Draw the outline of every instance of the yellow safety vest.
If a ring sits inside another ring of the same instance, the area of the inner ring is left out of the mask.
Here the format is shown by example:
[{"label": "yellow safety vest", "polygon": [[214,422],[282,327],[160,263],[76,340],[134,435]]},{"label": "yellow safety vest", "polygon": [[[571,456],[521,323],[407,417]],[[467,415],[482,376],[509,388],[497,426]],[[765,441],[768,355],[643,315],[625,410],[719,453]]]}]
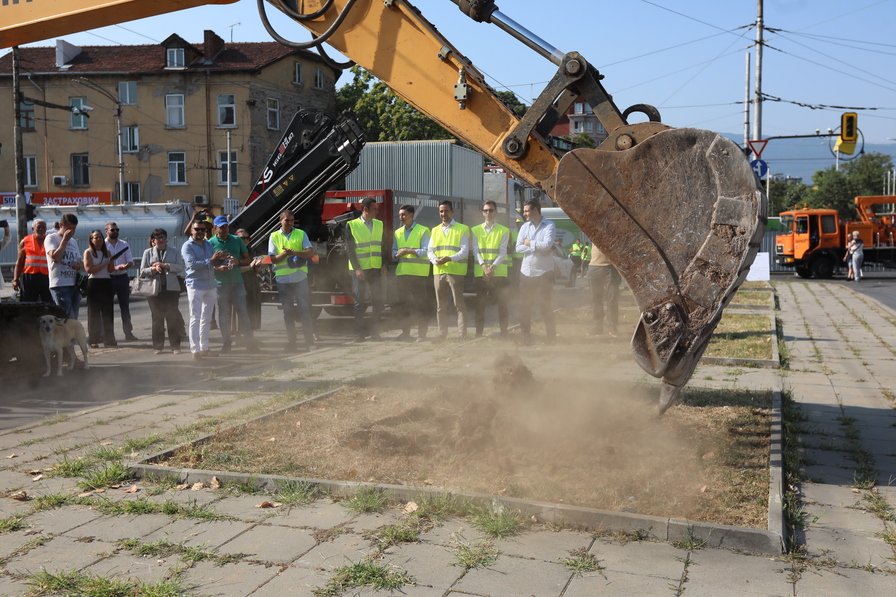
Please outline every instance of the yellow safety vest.
[{"label": "yellow safety vest", "polygon": [[582,253],[582,257],[583,261],[589,261],[591,256],[591,250],[590,246],[586,245],[584,245]]},{"label": "yellow safety vest", "polygon": [[[373,269],[379,269],[382,265],[382,250],[383,222],[377,219],[373,219],[373,231],[369,230],[364,221],[360,217],[350,221],[348,225],[355,243],[355,250],[359,265],[362,270]],[[354,270],[353,265],[349,259],[349,269]]]},{"label": "yellow safety vest", "polygon": [[[398,258],[398,264],[396,270],[396,275],[429,276],[431,262],[425,257],[419,257],[415,254],[402,256]],[[409,248],[417,250],[422,248],[422,239],[427,230],[422,226],[418,224],[412,228],[409,235],[405,239],[405,227],[403,226],[394,232],[395,243],[398,249]]]},{"label": "yellow safety vest", "polygon": [[[469,228],[463,224],[456,222],[445,235],[442,224],[440,224],[431,229],[430,247],[437,258],[452,256],[461,250],[461,241],[464,234],[469,232]],[[433,274],[441,274],[466,275],[468,267],[467,259],[460,262],[450,261],[442,265],[433,265]]]},{"label": "yellow safety vest", "polygon": [[510,230],[510,246],[509,250],[512,254],[512,258],[515,259],[522,260],[524,257],[524,255],[516,250],[517,241],[519,233],[519,230]]},{"label": "yellow safety vest", "polygon": [[[301,229],[293,228],[288,237],[280,230],[274,231],[271,235],[271,239],[274,244],[277,254],[281,253],[286,249],[290,249],[296,251],[303,251],[305,234]],[[273,269],[275,276],[286,276],[300,270],[307,274],[308,271],[307,260],[303,266],[296,268],[291,268],[288,264],[289,257],[278,264],[272,264]]]},{"label": "yellow safety vest", "polygon": [[571,246],[570,251],[570,256],[582,257],[584,249],[584,246],[576,242]]},{"label": "yellow safety vest", "polygon": [[[496,223],[490,233],[486,233],[484,224],[472,227],[472,232],[476,237],[480,254],[487,265],[491,265],[496,259],[499,253],[501,241],[505,234],[509,232],[508,228]],[[506,277],[508,274],[508,262],[509,256],[505,256],[505,258],[499,266],[494,270],[493,275],[497,277]],[[474,273],[475,277],[482,277],[484,273],[482,268],[477,259],[474,263]]]}]

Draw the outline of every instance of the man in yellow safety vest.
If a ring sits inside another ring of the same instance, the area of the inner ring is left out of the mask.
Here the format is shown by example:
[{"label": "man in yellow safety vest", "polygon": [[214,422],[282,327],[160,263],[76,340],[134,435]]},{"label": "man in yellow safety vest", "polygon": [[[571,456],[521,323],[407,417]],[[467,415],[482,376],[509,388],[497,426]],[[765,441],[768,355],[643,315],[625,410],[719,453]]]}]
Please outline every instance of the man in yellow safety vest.
[{"label": "man in yellow safety vest", "polygon": [[285,209],[280,216],[281,229],[273,232],[269,239],[268,250],[276,279],[279,298],[282,307],[287,339],[286,352],[294,352],[298,350],[296,328],[297,315],[301,322],[307,350],[315,350],[314,340],[313,319],[310,308],[311,302],[307,260],[314,257],[314,250],[306,234],[300,229],[294,227],[295,216],[291,210]]},{"label": "man in yellow safety vest", "polygon": [[507,338],[508,316],[507,284],[508,265],[512,258],[507,253],[510,234],[508,228],[496,222],[497,209],[495,201],[487,200],[483,205],[484,223],[471,228],[471,237],[474,259],[474,274],[476,278],[476,307],[475,312],[476,338],[481,337],[484,326],[484,312],[487,299],[497,301],[499,324],[502,338]]},{"label": "man in yellow safety vest", "polygon": [[392,255],[397,264],[396,273],[396,285],[399,299],[396,305],[397,318],[401,323],[402,332],[397,339],[401,341],[411,341],[410,330],[412,325],[416,323],[418,330],[417,342],[425,341],[428,325],[427,299],[429,295],[427,286],[431,265],[427,255],[430,237],[429,229],[415,222],[414,218],[415,208],[410,205],[402,205],[398,211],[399,219],[403,225],[394,232]]},{"label": "man in yellow safety vest", "polygon": [[464,279],[468,267],[467,260],[469,252],[469,227],[453,220],[453,204],[448,199],[439,203],[439,213],[442,223],[432,228],[428,254],[429,260],[433,264],[434,286],[436,294],[439,337],[435,342],[443,342],[447,339],[448,331],[447,317],[449,306],[448,294],[452,294],[458,314],[458,324],[461,340],[466,339],[466,327],[464,293]]},{"label": "man in yellow safety vest", "polygon": [[[378,331],[378,326],[383,308],[382,285],[383,262],[382,257],[383,231],[383,221],[376,219],[378,205],[373,197],[365,197],[361,202],[362,211],[360,217],[348,222],[347,231],[347,252],[349,269],[352,274],[353,292],[355,297],[354,316],[355,342],[361,342],[368,336],[375,341],[382,341]],[[365,325],[363,319],[369,303],[373,305],[372,323]]]}]

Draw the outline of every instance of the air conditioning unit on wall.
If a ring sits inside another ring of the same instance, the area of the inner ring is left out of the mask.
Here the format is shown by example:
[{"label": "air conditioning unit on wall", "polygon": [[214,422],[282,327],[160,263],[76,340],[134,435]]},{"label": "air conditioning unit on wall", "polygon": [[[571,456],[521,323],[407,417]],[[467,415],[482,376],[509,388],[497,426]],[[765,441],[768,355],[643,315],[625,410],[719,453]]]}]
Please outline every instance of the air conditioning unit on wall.
[{"label": "air conditioning unit on wall", "polygon": [[199,207],[207,207],[209,204],[209,199],[207,195],[201,194],[203,195],[194,195],[194,204]]},{"label": "air conditioning unit on wall", "polygon": [[53,182],[54,186],[66,186],[68,185],[68,181],[67,176],[62,175],[60,176],[53,176]]}]

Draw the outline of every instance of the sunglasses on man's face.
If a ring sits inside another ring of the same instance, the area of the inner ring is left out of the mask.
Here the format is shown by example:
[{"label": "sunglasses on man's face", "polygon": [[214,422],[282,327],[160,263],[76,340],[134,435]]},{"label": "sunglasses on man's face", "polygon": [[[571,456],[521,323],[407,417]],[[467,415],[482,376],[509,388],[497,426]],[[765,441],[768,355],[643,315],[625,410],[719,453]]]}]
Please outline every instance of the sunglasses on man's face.
[{"label": "sunglasses on man's face", "polygon": [[110,228],[109,231],[112,232],[118,232],[119,230],[119,228]]}]

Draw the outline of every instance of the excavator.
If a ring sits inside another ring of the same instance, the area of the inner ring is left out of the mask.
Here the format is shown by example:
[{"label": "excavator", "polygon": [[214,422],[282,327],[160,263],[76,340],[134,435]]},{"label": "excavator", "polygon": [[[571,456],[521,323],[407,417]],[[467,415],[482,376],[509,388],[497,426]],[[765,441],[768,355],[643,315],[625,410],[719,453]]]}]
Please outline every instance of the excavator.
[{"label": "excavator", "polygon": [[[639,103],[620,111],[603,85],[603,75],[578,52],[562,52],[499,10],[492,0],[450,0],[473,21],[494,25],[558,67],[556,72],[522,118],[517,116],[487,83],[482,73],[407,0],[257,0],[261,21],[275,40],[292,48],[316,48],[334,68],[347,68],[356,62],[390,87],[395,93],[525,183],[543,189],[615,265],[633,294],[640,314],[630,342],[634,358],[647,373],[661,380],[659,414],[674,405],[695,369],[722,314],[748,272],[759,247],[767,217],[767,199],[742,150],[735,143],[712,131],[666,126],[654,106]],[[232,0],[84,0],[3,3],[0,30],[2,48],[205,4],[229,4]],[[583,96],[610,135],[598,148],[581,148],[562,154],[551,148],[547,137],[556,122],[579,96]],[[292,42],[274,29],[266,15],[272,6],[311,32],[310,42]],[[326,44],[350,60],[337,64],[324,52]],[[634,113],[641,122],[628,122]]]}]

